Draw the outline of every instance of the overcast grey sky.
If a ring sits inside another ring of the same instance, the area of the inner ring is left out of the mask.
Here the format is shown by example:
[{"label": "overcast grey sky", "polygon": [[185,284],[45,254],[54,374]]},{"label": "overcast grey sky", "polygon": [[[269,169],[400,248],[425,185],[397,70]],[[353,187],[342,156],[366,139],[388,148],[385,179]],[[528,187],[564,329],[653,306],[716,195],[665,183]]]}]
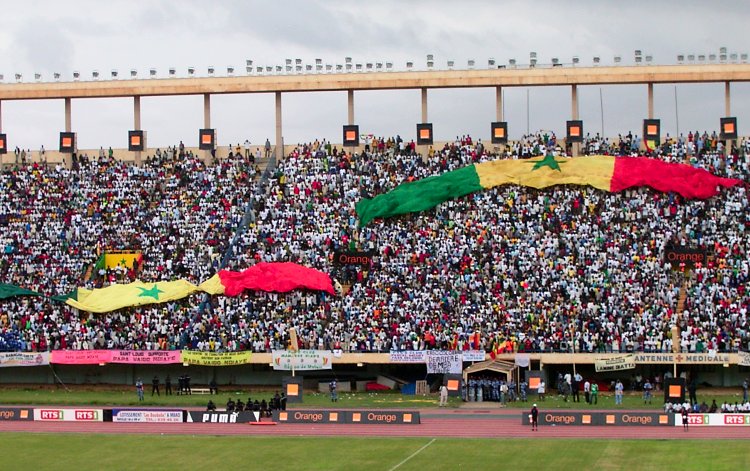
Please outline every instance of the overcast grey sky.
[{"label": "overcast grey sky", "polygon": [[[554,56],[567,63],[577,54],[583,65],[590,65],[594,56],[601,56],[603,64],[612,64],[614,55],[622,55],[624,64],[633,64],[634,49],[653,55],[655,64],[674,64],[677,54],[716,54],[722,45],[739,54],[750,50],[746,34],[750,2],[739,0],[625,1],[585,0],[573,2],[549,0],[523,1],[380,0],[376,1],[262,0],[37,1],[8,2],[0,35],[0,71],[8,83],[18,71],[29,82],[37,71],[47,80],[57,71],[68,81],[76,69],[88,81],[94,69],[106,76],[115,68],[125,77],[133,67],[144,77],[153,66],[163,78],[171,66],[183,77],[190,65],[203,75],[210,64],[222,75],[230,64],[242,72],[247,58],[259,65],[281,65],[285,58],[301,58],[308,64],[321,57],[324,63],[343,63],[346,55],[361,63],[391,60],[400,69],[409,60],[424,69],[426,54],[434,54],[437,66],[444,67],[449,59],[463,66],[471,58],[484,68],[490,56],[503,65],[511,58],[527,64],[530,51],[537,51],[540,63],[549,63]],[[438,141],[466,133],[487,139],[494,116],[494,89],[430,90],[429,115]],[[346,93],[285,94],[283,98],[284,137],[287,144],[321,137],[339,140],[346,117]],[[247,139],[260,143],[274,134],[274,102],[271,94],[213,96],[212,121],[222,145]],[[413,138],[421,113],[419,90],[407,91],[358,92],[355,96],[355,119],[362,132]],[[127,130],[133,128],[132,99],[73,100],[73,125],[81,148],[126,147]],[[149,146],[164,146],[184,140],[187,145],[197,145],[197,131],[202,125],[202,97],[142,98],[142,128],[147,130]],[[55,148],[64,119],[62,99],[2,103],[2,125],[11,146]],[[719,117],[724,115],[723,84],[677,86],[680,131],[717,129]],[[605,135],[637,130],[646,113],[646,86],[602,87]],[[530,88],[530,130],[548,129],[563,134],[565,120],[570,118],[570,87]],[[526,132],[526,88],[505,89],[505,116],[513,138]],[[601,130],[599,87],[579,87],[580,112],[586,131]],[[655,86],[655,116],[661,118],[664,132],[676,132],[674,85]],[[750,119],[750,83],[732,86],[732,114],[738,117],[741,135]]]}]

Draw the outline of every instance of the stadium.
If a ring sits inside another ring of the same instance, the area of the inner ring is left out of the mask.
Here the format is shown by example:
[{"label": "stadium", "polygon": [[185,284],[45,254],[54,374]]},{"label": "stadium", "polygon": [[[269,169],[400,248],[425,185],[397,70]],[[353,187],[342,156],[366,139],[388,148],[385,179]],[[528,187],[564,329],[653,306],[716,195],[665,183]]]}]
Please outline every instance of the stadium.
[{"label": "stadium", "polygon": [[[746,85],[750,78],[747,54],[722,47],[703,60],[677,55],[677,64],[662,63],[636,49],[632,62],[544,59],[532,52],[528,59],[440,66],[432,53],[424,61],[280,60],[261,66],[248,59],[244,70],[151,69],[147,77],[95,74],[16,75],[0,84],[0,413],[6,460],[18,467],[81,469],[111,467],[297,469],[529,469],[542,466],[660,469],[736,469],[750,466],[744,447],[750,437],[750,372],[748,195],[750,140],[743,137]],[[643,110],[633,126],[605,135],[601,95],[601,129],[579,102],[586,89],[637,86],[644,99],[625,108]],[[718,86],[723,100],[721,111],[699,113],[713,128],[672,128],[659,101],[666,87],[674,87],[675,115],[678,87]],[[335,134],[299,137],[287,104],[300,95],[336,94],[343,105]],[[276,133],[251,139],[222,129],[217,103],[252,95],[272,98],[273,110],[263,117]],[[158,128],[141,119],[155,101],[192,97],[199,123],[173,143],[161,144]],[[378,132],[371,120],[399,119],[360,112],[360,102],[407,90],[420,117],[394,133]],[[113,143],[85,146],[100,129],[77,124],[75,109],[112,99],[130,120]],[[483,90],[488,99],[478,132],[435,112],[443,90]],[[530,127],[528,89],[564,89],[565,116],[552,126]],[[55,102],[54,146],[31,143],[19,109],[37,102]],[[526,89],[526,123],[522,123],[505,93]]]}]

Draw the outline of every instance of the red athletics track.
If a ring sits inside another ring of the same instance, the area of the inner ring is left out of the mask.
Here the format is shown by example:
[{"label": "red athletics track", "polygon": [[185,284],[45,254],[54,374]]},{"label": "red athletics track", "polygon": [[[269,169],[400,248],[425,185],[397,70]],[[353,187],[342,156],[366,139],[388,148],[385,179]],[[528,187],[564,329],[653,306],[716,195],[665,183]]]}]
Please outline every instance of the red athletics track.
[{"label": "red athletics track", "polygon": [[290,436],[352,436],[375,437],[441,437],[464,438],[591,438],[614,439],[695,439],[699,438],[720,439],[750,439],[750,427],[692,427],[685,433],[681,427],[662,426],[543,426],[536,432],[532,432],[528,426],[521,425],[521,410],[484,411],[446,410],[421,410],[421,425],[311,424],[280,424],[273,426],[256,426],[245,424],[213,424],[191,423],[170,424],[81,422],[48,422],[34,421],[0,422],[0,432],[148,434]]}]

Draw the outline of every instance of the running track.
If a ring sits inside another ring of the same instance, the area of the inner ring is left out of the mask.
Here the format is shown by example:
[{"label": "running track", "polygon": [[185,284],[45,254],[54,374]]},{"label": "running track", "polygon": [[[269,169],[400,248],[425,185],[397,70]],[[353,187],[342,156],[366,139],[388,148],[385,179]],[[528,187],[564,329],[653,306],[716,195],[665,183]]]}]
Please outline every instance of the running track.
[{"label": "running track", "polygon": [[721,439],[750,439],[750,427],[691,427],[687,433],[681,427],[655,426],[543,426],[535,433],[527,426],[521,425],[520,410],[484,411],[430,409],[421,411],[421,425],[313,424],[283,424],[262,426],[243,424],[205,424],[199,423],[155,424],[56,422],[0,422],[0,432],[69,433],[151,434],[190,435],[307,436],[413,437],[486,438],[591,438],[614,439],[696,439],[700,438]]}]

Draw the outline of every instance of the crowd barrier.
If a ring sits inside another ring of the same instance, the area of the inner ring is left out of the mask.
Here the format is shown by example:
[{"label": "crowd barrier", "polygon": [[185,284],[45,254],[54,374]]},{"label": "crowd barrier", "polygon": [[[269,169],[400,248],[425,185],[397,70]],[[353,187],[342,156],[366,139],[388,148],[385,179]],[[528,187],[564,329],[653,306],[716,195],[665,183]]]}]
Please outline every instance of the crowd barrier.
[{"label": "crowd barrier", "polygon": [[[663,413],[636,412],[545,412],[540,411],[538,417],[538,425],[564,425],[587,426],[674,426],[674,415]],[[521,417],[523,425],[531,425],[531,420],[529,412],[524,412]]]},{"label": "crowd barrier", "polygon": [[[261,422],[261,415],[259,411],[228,412],[224,411],[191,411],[179,409],[114,408],[110,409],[101,409],[66,407],[39,407],[35,408],[13,407],[0,407],[0,421],[89,422],[138,423],[188,423],[243,424]],[[386,424],[407,425],[420,424],[420,413],[415,411],[349,410],[287,410],[273,412],[273,421],[280,423],[327,423],[366,424]]]},{"label": "crowd barrier", "polygon": [[[712,413],[706,414],[697,413],[688,415],[688,422],[689,426],[750,426],[750,414],[744,413]],[[683,426],[681,414],[676,414],[674,417],[674,425],[678,427]]]},{"label": "crowd barrier", "polygon": [[420,424],[420,412],[412,411],[357,410],[288,410],[286,411],[274,411],[273,416],[274,421],[280,423],[328,423],[332,424],[336,423],[353,424],[388,424],[407,425]]}]

